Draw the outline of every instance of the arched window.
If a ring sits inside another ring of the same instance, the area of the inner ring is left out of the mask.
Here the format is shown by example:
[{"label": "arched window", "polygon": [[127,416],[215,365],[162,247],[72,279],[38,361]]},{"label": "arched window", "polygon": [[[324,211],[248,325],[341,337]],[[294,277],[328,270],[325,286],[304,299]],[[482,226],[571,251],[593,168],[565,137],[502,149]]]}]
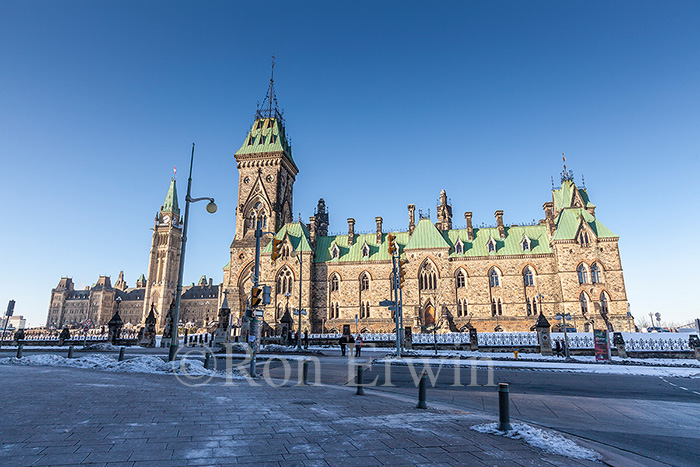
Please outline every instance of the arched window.
[{"label": "arched window", "polygon": [[492,298],[491,303],[491,308],[492,316],[496,316],[497,312],[497,308],[496,304],[495,299]]},{"label": "arched window", "polygon": [[366,273],[361,275],[360,280],[360,291],[364,291],[369,290],[370,286],[370,281],[368,276]]},{"label": "arched window", "polygon": [[588,311],[588,299],[585,293],[586,292],[582,292],[579,297],[581,309],[582,314],[586,314]]},{"label": "arched window", "polygon": [[527,315],[530,316],[532,315],[532,304],[530,300],[528,298],[526,301]]},{"label": "arched window", "polygon": [[293,281],[292,274],[290,269],[285,267],[278,273],[277,282],[277,293],[283,295],[288,293],[292,293],[292,289]]},{"label": "arched window", "polygon": [[601,282],[601,278],[600,269],[596,262],[594,263],[591,268],[591,279],[592,283],[596,284]]},{"label": "arched window", "polygon": [[588,282],[588,272],[585,265],[582,262],[577,268],[579,284],[589,283]]},{"label": "arched window", "polygon": [[362,246],[361,251],[362,257],[369,257],[370,253],[370,248],[366,243]]},{"label": "arched window", "polygon": [[607,315],[609,311],[609,307],[608,298],[605,292],[601,292],[600,299],[601,311],[601,315]]},{"label": "arched window", "polygon": [[582,230],[579,235],[579,243],[582,245],[587,246],[589,243],[589,236],[587,232],[583,232]]},{"label": "arched window", "polygon": [[500,298],[498,300],[498,315],[502,315],[502,302]]},{"label": "arched window", "polygon": [[526,267],[523,271],[523,276],[524,284],[527,288],[527,286],[532,286],[534,283],[534,279],[532,271],[529,267]]},{"label": "arched window", "polygon": [[331,255],[333,259],[337,259],[339,258],[340,250],[337,244],[334,244],[331,249]]},{"label": "arched window", "polygon": [[489,279],[491,288],[492,287],[498,287],[500,284],[500,276],[497,269],[493,268],[489,273]]},{"label": "arched window", "polygon": [[461,240],[459,238],[455,244],[455,253],[458,254],[463,254],[464,250],[464,246],[462,241]]},{"label": "arched window", "polygon": [[457,272],[456,279],[456,284],[457,288],[464,288],[466,284],[464,273],[461,270]]},{"label": "arched window", "polygon": [[537,298],[533,296],[532,300],[533,314],[536,315],[538,314],[538,305]]},{"label": "arched window", "polygon": [[371,303],[367,302],[365,304],[365,318],[370,318],[370,304]]},{"label": "arched window", "polygon": [[339,280],[337,274],[333,274],[331,277],[330,284],[329,288],[330,292],[337,292],[339,288]]},{"label": "arched window", "polygon": [[421,269],[419,276],[419,285],[420,289],[425,290],[434,290],[436,287],[436,283],[437,283],[435,270],[430,262],[426,262]]},{"label": "arched window", "polygon": [[492,238],[491,237],[487,243],[487,248],[489,253],[491,252],[495,252],[496,250],[496,241]]}]

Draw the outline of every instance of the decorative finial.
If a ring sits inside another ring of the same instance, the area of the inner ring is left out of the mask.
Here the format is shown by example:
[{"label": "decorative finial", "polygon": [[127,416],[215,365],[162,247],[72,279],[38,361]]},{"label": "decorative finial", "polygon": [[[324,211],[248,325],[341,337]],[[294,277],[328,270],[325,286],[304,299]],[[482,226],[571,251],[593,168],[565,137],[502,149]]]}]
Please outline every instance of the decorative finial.
[{"label": "decorative finial", "polygon": [[174,166],[174,176],[176,176],[176,166]]},{"label": "decorative finial", "polygon": [[272,57],[271,68],[271,76],[268,91],[265,98],[261,104],[258,104],[256,115],[256,119],[269,118],[276,118],[283,124],[282,113],[284,112],[279,109],[274,89],[274,75],[275,57],[273,53]]},{"label": "decorative finial", "polygon": [[552,175],[551,177],[551,184],[553,190],[554,188],[554,179]]},{"label": "decorative finial", "polygon": [[562,173],[561,174],[561,181],[562,183],[566,181],[573,181],[573,171],[569,170],[567,172],[567,167],[565,163],[566,162],[566,158],[564,153],[562,153],[563,169]]},{"label": "decorative finial", "polygon": [[586,189],[585,188],[585,179],[583,174],[581,175],[582,181],[582,188]]}]

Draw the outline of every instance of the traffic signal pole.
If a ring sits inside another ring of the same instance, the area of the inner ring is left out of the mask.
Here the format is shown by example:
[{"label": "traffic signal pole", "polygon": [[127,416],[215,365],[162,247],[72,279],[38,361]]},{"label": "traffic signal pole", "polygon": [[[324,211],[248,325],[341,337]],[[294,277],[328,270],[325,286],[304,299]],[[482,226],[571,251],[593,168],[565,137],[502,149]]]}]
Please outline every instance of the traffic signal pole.
[{"label": "traffic signal pole", "polygon": [[257,317],[252,306],[253,298],[253,290],[258,288],[259,281],[260,259],[260,247],[262,232],[262,219],[258,219],[256,222],[255,237],[256,241],[255,252],[255,260],[254,267],[253,286],[251,289],[251,297],[250,302],[252,319],[249,334],[249,343],[250,341],[250,336],[253,335],[255,340],[252,341],[251,350],[252,353],[250,367],[250,377],[256,377],[256,358],[258,342],[257,341]]}]

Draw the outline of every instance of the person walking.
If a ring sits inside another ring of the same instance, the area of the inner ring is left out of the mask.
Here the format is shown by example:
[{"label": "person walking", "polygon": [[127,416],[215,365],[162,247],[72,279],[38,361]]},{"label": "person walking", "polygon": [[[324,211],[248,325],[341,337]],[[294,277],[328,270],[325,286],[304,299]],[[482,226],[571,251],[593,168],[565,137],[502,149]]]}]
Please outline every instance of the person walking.
[{"label": "person walking", "polygon": [[561,343],[559,339],[556,339],[555,342],[555,355],[557,356],[561,356],[561,352],[562,348],[561,347]]},{"label": "person walking", "polygon": [[363,341],[361,335],[358,334],[358,336],[355,342],[355,355],[356,357],[360,357],[362,345]]},{"label": "person walking", "polygon": [[308,330],[305,330],[304,335],[304,348],[307,349],[309,348],[309,335]]},{"label": "person walking", "polygon": [[349,352],[351,356],[354,354],[355,346],[355,340],[352,334],[349,334],[347,338],[348,344]]},{"label": "person walking", "polygon": [[341,355],[344,356],[346,355],[346,336],[344,335],[342,335],[339,340],[339,343],[341,351]]}]

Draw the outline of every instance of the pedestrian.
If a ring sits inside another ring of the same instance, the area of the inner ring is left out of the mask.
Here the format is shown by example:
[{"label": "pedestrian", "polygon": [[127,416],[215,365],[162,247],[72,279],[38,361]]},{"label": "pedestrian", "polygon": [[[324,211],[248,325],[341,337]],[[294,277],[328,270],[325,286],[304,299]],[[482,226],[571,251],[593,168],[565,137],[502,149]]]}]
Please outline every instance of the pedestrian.
[{"label": "pedestrian", "polygon": [[358,334],[358,336],[355,342],[355,355],[356,357],[360,357],[362,345],[363,341],[361,335]]},{"label": "pedestrian", "polygon": [[344,356],[346,355],[346,336],[344,335],[342,335],[339,340],[339,343],[341,351],[341,355]]},{"label": "pedestrian", "polygon": [[308,330],[305,330],[304,335],[304,348],[307,349],[309,348],[309,335]]},{"label": "pedestrian", "polygon": [[555,342],[555,354],[556,356],[560,356],[561,354],[561,344],[559,339],[556,339]]},{"label": "pedestrian", "polygon": [[351,357],[354,353],[355,345],[355,340],[352,334],[349,334],[347,338],[349,351]]},{"label": "pedestrian", "polygon": [[561,342],[561,348],[562,356],[565,357],[566,357],[566,343],[563,339]]}]

